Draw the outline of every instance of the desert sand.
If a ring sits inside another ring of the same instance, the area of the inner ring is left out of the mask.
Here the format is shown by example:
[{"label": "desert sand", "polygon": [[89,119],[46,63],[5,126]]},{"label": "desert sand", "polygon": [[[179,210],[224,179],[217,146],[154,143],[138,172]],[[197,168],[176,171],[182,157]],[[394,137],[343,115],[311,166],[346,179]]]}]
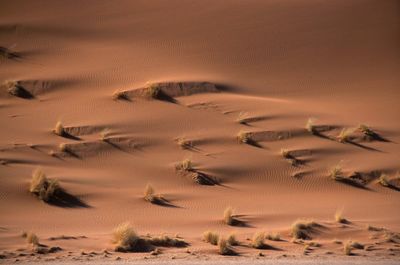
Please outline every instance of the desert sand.
[{"label": "desert sand", "polygon": [[[395,0],[380,1],[376,0],[326,1],[319,0],[217,1],[21,1],[2,1],[0,13],[0,263],[21,262],[64,262],[87,261],[100,262],[162,260],[188,261],[283,260],[302,260],[318,264],[318,260],[383,261],[392,264],[400,260],[400,104],[400,2]],[[113,229],[126,221],[147,246],[139,251],[127,248],[118,249],[118,242],[113,241]],[[239,245],[227,243],[228,256],[221,255],[219,247],[206,242],[203,237],[204,231],[213,231],[223,239],[234,233]],[[31,185],[32,177],[45,174],[47,180],[37,189]],[[306,226],[293,232],[293,224],[299,220]],[[165,241],[157,243],[153,238],[161,236]],[[233,212],[223,215],[230,206]]]}]

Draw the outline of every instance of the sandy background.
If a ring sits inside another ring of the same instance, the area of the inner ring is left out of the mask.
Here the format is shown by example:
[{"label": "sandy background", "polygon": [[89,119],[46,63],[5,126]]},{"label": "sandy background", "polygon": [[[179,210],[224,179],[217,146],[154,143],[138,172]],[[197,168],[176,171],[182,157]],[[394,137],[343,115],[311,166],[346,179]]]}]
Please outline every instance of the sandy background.
[{"label": "sandy background", "polygon": [[[234,231],[243,244],[256,231],[279,232],[285,242],[270,242],[281,251],[264,250],[267,256],[302,255],[304,246],[290,243],[290,225],[299,218],[313,219],[326,227],[312,239],[323,244],[309,255],[343,255],[340,247],[331,240],[357,240],[365,244],[381,243],[374,252],[359,250],[359,255],[399,259],[400,244],[383,242],[384,234],[365,230],[367,225],[385,228],[389,231],[400,231],[400,192],[381,186],[375,178],[363,189],[332,180],[328,175],[331,168],[340,162],[344,172],[385,173],[393,180],[398,176],[400,152],[399,98],[400,94],[400,1],[321,1],[269,1],[88,1],[72,4],[68,1],[5,1],[0,11],[0,45],[18,53],[22,58],[12,59],[0,58],[0,81],[17,80],[35,96],[31,100],[10,96],[3,87],[0,94],[0,249],[7,257],[15,259],[19,249],[27,247],[20,231],[34,231],[44,244],[61,246],[64,250],[55,257],[80,256],[81,252],[112,250],[111,231],[119,222],[130,221],[139,234],[178,234],[191,244],[188,248],[199,255],[217,255],[216,247],[201,241],[201,235],[206,229],[226,234]],[[147,83],[188,81],[216,83],[219,93],[205,93],[176,97],[176,103],[133,97],[129,100],[112,100],[113,91],[141,89]],[[48,177],[58,179],[63,188],[84,202],[85,207],[60,207],[43,203],[28,192],[32,171],[40,166]],[[341,143],[334,140],[342,128],[355,127],[362,123],[368,125],[388,141]],[[221,186],[202,186],[176,172],[175,164],[184,159],[191,159],[196,169],[218,179]],[[272,132],[276,136],[259,140],[259,147],[237,143],[236,136],[240,130]],[[163,207],[143,201],[143,191],[148,182],[176,207]],[[246,225],[233,227],[222,223],[223,210],[231,205]],[[315,117],[317,125],[332,126],[325,134],[329,139],[310,134],[304,128],[309,117]],[[280,155],[281,148],[300,151],[301,165],[293,166]],[[51,132],[58,120],[79,140],[57,136]],[[75,155],[48,155],[52,151],[57,152],[61,143],[72,145]],[[197,148],[183,151],[174,140],[180,137],[192,140]],[[343,214],[351,223],[347,225],[337,224],[333,216],[338,209],[343,209]],[[256,256],[260,251],[244,246],[236,248],[241,255]],[[100,131],[108,130],[114,144],[106,144],[100,140]],[[186,249],[164,249],[166,255],[178,255]],[[61,235],[79,237],[73,240],[48,240]],[[240,115],[253,119],[245,125],[236,122]],[[41,257],[19,257],[28,260]]]}]

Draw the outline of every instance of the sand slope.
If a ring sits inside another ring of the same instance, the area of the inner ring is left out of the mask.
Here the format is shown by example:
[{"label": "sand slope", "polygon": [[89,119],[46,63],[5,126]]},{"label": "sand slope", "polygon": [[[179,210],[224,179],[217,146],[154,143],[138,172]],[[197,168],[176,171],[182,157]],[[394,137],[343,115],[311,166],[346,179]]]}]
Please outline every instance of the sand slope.
[{"label": "sand slope", "polygon": [[[63,251],[49,256],[80,256],[81,252],[112,250],[111,231],[119,223],[129,220],[140,234],[178,234],[190,244],[189,249],[197,255],[215,255],[218,248],[201,241],[204,230],[213,230],[225,234],[234,231],[244,245],[235,249],[242,255],[256,256],[260,251],[247,247],[248,241],[256,231],[279,232],[285,241],[269,243],[280,250],[263,250],[264,254],[275,257],[285,255],[303,256],[304,244],[291,243],[290,225],[299,218],[313,219],[325,227],[312,238],[323,244],[307,254],[343,256],[342,245],[331,242],[335,238],[341,241],[356,240],[371,246],[372,251],[355,250],[360,255],[399,259],[400,242],[387,242],[386,233],[400,231],[400,194],[398,190],[380,185],[377,180],[382,172],[396,184],[399,169],[400,141],[399,107],[400,30],[398,1],[314,1],[203,1],[193,2],[171,1],[121,1],[117,4],[106,1],[87,1],[76,6],[68,2],[38,1],[9,1],[3,4],[0,13],[0,45],[16,53],[14,58],[3,54],[0,63],[0,81],[14,80],[31,95],[30,99],[11,96],[3,84],[0,94],[0,251],[7,258],[15,259],[19,252],[30,253],[20,231],[35,231],[46,245],[63,247]],[[63,188],[76,199],[60,205],[50,205],[42,202],[28,192],[32,171],[40,166],[48,177],[58,179]],[[345,176],[360,172],[368,177],[362,188],[332,180],[328,171],[340,162]],[[195,170],[217,180],[218,185],[199,185],[192,179],[193,175],[175,171],[175,165],[184,159],[191,159]],[[384,139],[365,140],[359,131],[353,132],[351,142],[340,143],[337,138],[343,128],[356,128],[360,124],[367,124]],[[168,200],[171,207],[155,205],[143,200],[143,192],[148,182]],[[228,226],[222,222],[223,210],[232,205],[243,226]],[[169,97],[150,98],[139,91],[160,83],[156,87]],[[237,133],[250,132],[253,145],[237,143]],[[322,133],[315,135],[304,129],[311,116]],[[338,225],[333,216],[338,209],[343,209],[343,214],[351,223]],[[68,135],[58,136],[51,132],[58,121],[62,121]],[[192,142],[194,148],[182,149],[177,143],[181,137]],[[185,249],[170,248],[162,250],[172,256],[185,253]],[[281,148],[290,150],[297,163],[282,157]],[[123,91],[127,98],[113,99],[114,91]],[[380,231],[367,231],[367,225],[386,228]],[[73,239],[49,240],[60,235],[77,237]],[[62,143],[66,144],[68,152],[59,150]],[[105,130],[107,141],[101,139]],[[38,257],[18,257],[29,260]]]}]

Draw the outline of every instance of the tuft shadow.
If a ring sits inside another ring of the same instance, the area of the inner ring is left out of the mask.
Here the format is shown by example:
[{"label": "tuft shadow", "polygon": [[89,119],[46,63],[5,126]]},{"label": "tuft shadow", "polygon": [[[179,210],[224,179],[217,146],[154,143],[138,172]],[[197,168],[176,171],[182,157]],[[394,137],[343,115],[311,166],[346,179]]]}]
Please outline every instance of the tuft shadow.
[{"label": "tuft shadow", "polygon": [[2,46],[0,46],[0,56],[7,59],[13,60],[22,59],[22,55],[21,57],[20,53],[14,52],[7,48]]},{"label": "tuft shadow", "polygon": [[172,204],[170,201],[164,198],[153,198],[153,200],[149,202],[152,204],[164,207],[177,208],[182,208],[182,207]]},{"label": "tuft shadow", "polygon": [[172,97],[167,94],[166,94],[161,88],[155,97],[155,99],[162,100],[160,101],[165,101],[171,103],[177,104],[179,102],[174,98]]},{"label": "tuft shadow", "polygon": [[65,190],[63,189],[59,189],[54,195],[47,203],[51,205],[60,207],[65,208],[91,208],[91,207],[79,198],[69,193]]},{"label": "tuft shadow", "polygon": [[246,216],[247,215],[233,215],[232,218],[232,224],[230,226],[240,227],[253,228],[255,227],[251,225],[250,226],[249,221],[247,221],[240,218],[242,218]]},{"label": "tuft shadow", "polygon": [[371,151],[379,152],[383,153],[383,151],[381,151],[381,150],[366,146],[367,145],[363,145],[359,143],[353,142],[355,141],[348,141],[350,140],[346,141],[346,143],[348,143],[357,147]]}]

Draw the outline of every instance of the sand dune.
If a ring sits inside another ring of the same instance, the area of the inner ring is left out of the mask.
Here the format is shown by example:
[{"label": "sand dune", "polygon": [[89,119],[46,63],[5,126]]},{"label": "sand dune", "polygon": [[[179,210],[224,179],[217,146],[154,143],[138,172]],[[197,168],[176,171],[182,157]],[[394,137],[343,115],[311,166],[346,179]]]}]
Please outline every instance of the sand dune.
[{"label": "sand dune", "polygon": [[[106,1],[86,1],[76,6],[66,2],[17,0],[3,3],[0,13],[0,262],[85,261],[141,260],[151,258],[158,260],[179,259],[190,261],[210,259],[220,263],[219,247],[205,242],[202,235],[206,231],[214,231],[223,239],[234,233],[240,245],[226,247],[240,256],[227,259],[277,259],[310,258],[344,261],[398,261],[400,256],[400,167],[399,160],[400,126],[399,122],[400,46],[399,1],[274,1],[121,1],[117,4]],[[120,253],[112,241],[114,227],[129,221],[140,243],[146,245],[145,252]],[[297,220],[312,221],[319,225],[306,230],[307,239],[295,238],[291,226]],[[40,167],[47,179],[39,190],[30,193],[31,174]],[[256,233],[266,233],[260,250],[251,242]],[[233,208],[231,225],[224,223],[224,209]],[[31,231],[38,236],[40,241],[27,243]],[[334,220],[338,210],[346,221]],[[173,244],[176,240],[185,242],[185,246]],[[148,183],[154,191],[149,193]]]}]

